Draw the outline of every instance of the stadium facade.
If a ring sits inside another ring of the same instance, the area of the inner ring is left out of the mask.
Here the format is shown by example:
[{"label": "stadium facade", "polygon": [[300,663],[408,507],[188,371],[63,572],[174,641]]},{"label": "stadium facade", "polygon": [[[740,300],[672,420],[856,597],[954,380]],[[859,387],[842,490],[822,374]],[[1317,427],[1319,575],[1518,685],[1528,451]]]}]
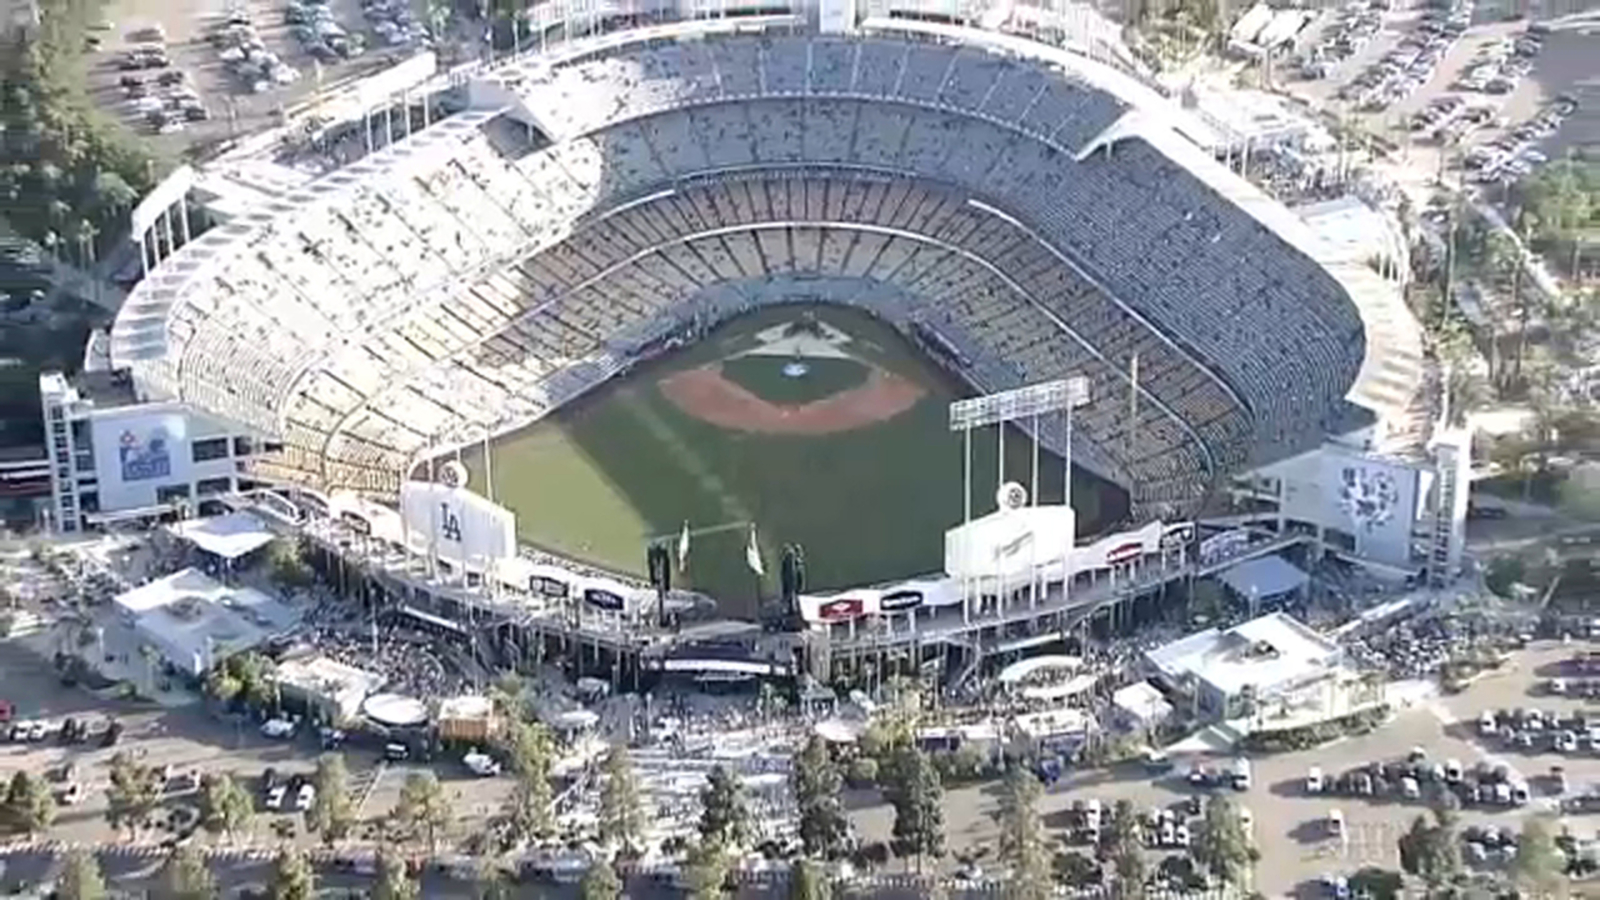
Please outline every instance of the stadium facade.
[{"label": "stadium facade", "polygon": [[[1355,454],[1431,471],[1421,338],[1395,284],[1344,254],[1211,155],[1213,132],[1139,73],[1105,22],[1085,10],[972,9],[955,19],[907,4],[854,5],[654,10],[646,27],[603,7],[539,6],[537,48],[500,62],[363,92],[353,119],[370,136],[373,109],[383,107],[389,141],[337,164],[298,149],[321,120],[251,139],[184,179],[184,194],[207,207],[218,224],[179,246],[166,228],[167,253],[133,291],[111,330],[107,368],[151,415],[182,409],[273,450],[229,459],[235,478],[392,502],[420,458],[527,425],[688,334],[764,303],[792,302],[806,279],[859,279],[893,287],[870,311],[926,345],[978,390],[995,391],[1057,378],[1087,377],[1090,397],[1070,430],[1047,420],[1039,438],[1072,458],[1129,490],[1135,522],[1189,522],[1243,474],[1251,491],[1283,487],[1284,465],[1320,456],[1331,437]],[[1392,559],[1410,558],[1415,514],[1430,502],[1412,489]],[[58,484],[55,514],[64,527],[77,517]],[[160,220],[141,239],[162,246]],[[386,123],[395,104],[405,133]]]}]

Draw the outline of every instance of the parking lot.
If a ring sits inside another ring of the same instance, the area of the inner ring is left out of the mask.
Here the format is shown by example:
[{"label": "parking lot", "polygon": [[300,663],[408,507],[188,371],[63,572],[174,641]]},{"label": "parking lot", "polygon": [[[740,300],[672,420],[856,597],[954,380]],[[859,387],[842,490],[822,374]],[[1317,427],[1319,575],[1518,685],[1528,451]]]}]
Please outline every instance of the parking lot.
[{"label": "parking lot", "polygon": [[123,119],[137,134],[154,136],[158,146],[171,154],[272,125],[283,110],[305,99],[314,91],[377,68],[406,55],[415,42],[390,46],[384,40],[370,41],[370,21],[358,0],[301,0],[294,15],[283,0],[115,0],[106,6],[105,20],[92,36],[98,51],[91,55],[91,93],[97,102]]},{"label": "parking lot", "polygon": [[[1593,62],[1594,39],[1578,28],[1533,26],[1526,20],[1496,22],[1464,0],[1440,0],[1390,11],[1348,8],[1324,17],[1306,43],[1302,67],[1287,67],[1284,84],[1290,91],[1399,146],[1401,180],[1419,186],[1437,178],[1442,162],[1447,170],[1470,158],[1466,179],[1490,183],[1527,174],[1543,162],[1600,139],[1600,74]],[[1568,97],[1555,114],[1557,97]]]},{"label": "parking lot", "polygon": [[[60,806],[52,836],[66,841],[99,842],[115,839],[104,817],[111,756],[126,751],[142,764],[171,770],[154,840],[162,840],[192,828],[192,814],[198,795],[189,775],[231,774],[256,797],[258,814],[247,840],[272,841],[291,836],[300,843],[314,844],[294,806],[300,780],[312,774],[319,749],[314,734],[302,734],[292,741],[265,738],[254,723],[234,723],[218,720],[197,704],[166,709],[97,698],[80,687],[63,687],[43,659],[18,641],[0,643],[0,683],[18,721],[44,724],[50,732],[40,740],[0,742],[0,766],[11,771],[23,769],[48,777],[60,798],[72,783],[80,786],[81,800]],[[395,807],[407,774],[429,767],[421,762],[383,763],[376,748],[345,747],[344,754],[351,776],[351,795],[361,804],[357,815],[364,821],[380,819]],[[460,818],[453,836],[467,835],[499,808],[510,788],[509,779],[475,777],[456,759],[433,763]],[[262,775],[270,768],[288,787],[281,808],[268,810]],[[68,717],[89,727],[87,741],[69,743],[58,733]],[[115,746],[107,746],[103,734],[112,719],[121,729]],[[377,836],[370,826],[361,827],[360,836]]]},{"label": "parking lot", "polygon": [[[1583,699],[1541,695],[1539,687],[1561,661],[1588,646],[1545,642],[1517,654],[1507,672],[1483,679],[1458,695],[1419,700],[1376,731],[1304,751],[1251,758],[1253,785],[1248,791],[1230,793],[1250,813],[1253,834],[1264,861],[1256,871],[1256,888],[1269,896],[1321,896],[1320,878],[1328,874],[1347,874],[1365,866],[1399,868],[1397,842],[1417,814],[1426,812],[1427,775],[1416,799],[1405,799],[1398,777],[1385,796],[1341,794],[1331,783],[1327,794],[1308,794],[1307,778],[1315,766],[1329,783],[1348,771],[1374,763],[1405,762],[1417,747],[1424,751],[1426,768],[1458,761],[1465,781],[1503,765],[1508,781],[1528,783],[1532,795],[1527,806],[1500,805],[1467,803],[1461,810],[1463,830],[1492,826],[1516,834],[1529,811],[1559,811],[1562,800],[1547,777],[1555,765],[1564,770],[1567,800],[1600,788],[1600,755],[1585,742],[1577,753],[1558,753],[1547,743],[1530,752],[1504,749],[1501,739],[1482,739],[1477,732],[1481,712],[1535,707],[1566,719],[1586,707]],[[1176,759],[1172,773],[1153,779],[1139,766],[1072,774],[1048,789],[1039,807],[1053,839],[1065,839],[1073,808],[1096,798],[1107,808],[1120,798],[1130,800],[1136,809],[1177,808],[1206,791],[1192,788],[1187,777],[1192,764],[1225,768],[1232,762],[1225,758]],[[995,845],[998,833],[991,817],[1000,792],[994,783],[948,790],[946,804],[947,841],[953,858]],[[853,814],[865,840],[886,840],[894,817],[887,806],[873,805]],[[1581,840],[1596,837],[1600,815],[1567,811],[1561,821]],[[1336,809],[1344,823],[1344,837],[1334,837],[1327,822]],[[1492,847],[1482,865],[1496,866]],[[1064,844],[1059,847],[1087,852],[1089,847]],[[1152,860],[1168,853],[1154,850]]]}]

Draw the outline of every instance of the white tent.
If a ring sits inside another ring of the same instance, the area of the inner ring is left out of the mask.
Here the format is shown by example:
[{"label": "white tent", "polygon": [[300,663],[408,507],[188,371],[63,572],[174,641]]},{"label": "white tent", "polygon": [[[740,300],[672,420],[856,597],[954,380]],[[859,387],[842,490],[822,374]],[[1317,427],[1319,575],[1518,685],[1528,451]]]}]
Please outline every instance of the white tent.
[{"label": "white tent", "polygon": [[260,518],[247,511],[235,511],[224,515],[178,522],[168,527],[174,535],[193,544],[205,552],[230,561],[266,547],[276,536]]}]

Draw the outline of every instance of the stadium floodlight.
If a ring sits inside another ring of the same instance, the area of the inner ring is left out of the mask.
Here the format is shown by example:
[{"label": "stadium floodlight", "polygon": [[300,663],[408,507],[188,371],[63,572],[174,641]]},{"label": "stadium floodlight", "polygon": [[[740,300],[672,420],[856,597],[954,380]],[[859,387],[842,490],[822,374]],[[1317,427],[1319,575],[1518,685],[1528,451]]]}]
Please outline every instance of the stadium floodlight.
[{"label": "stadium floodlight", "polygon": [[1089,400],[1088,380],[1081,375],[1070,378],[1040,383],[998,393],[952,402],[949,408],[950,431],[956,432],[1068,410],[1085,405]]}]

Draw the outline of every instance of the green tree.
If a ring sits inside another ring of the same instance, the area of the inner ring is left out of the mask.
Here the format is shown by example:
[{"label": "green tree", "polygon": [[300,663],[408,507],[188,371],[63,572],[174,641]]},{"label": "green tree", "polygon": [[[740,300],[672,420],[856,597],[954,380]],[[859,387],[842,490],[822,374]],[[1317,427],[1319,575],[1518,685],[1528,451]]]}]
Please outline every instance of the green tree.
[{"label": "green tree", "polygon": [[501,866],[489,861],[485,861],[480,863],[475,879],[475,900],[513,900],[515,894],[509,873]]},{"label": "green tree", "polygon": [[590,866],[580,881],[579,888],[580,900],[616,900],[622,892],[622,885],[613,867],[605,860],[597,859]]},{"label": "green tree", "polygon": [[702,812],[699,829],[702,840],[726,848],[738,847],[746,838],[749,819],[742,783],[736,775],[722,765],[717,765],[710,771],[706,785],[700,794]]},{"label": "green tree", "polygon": [[1401,864],[1405,870],[1420,877],[1433,893],[1451,882],[1461,869],[1460,853],[1453,823],[1453,814],[1445,812],[1442,822],[1440,814],[1436,811],[1432,822],[1422,815],[1416,816],[1409,831],[1401,837],[1399,844]]},{"label": "green tree", "polygon": [[229,773],[208,775],[203,782],[200,798],[201,824],[214,835],[233,837],[247,830],[254,813],[254,802],[249,792],[237,783]]},{"label": "green tree", "polygon": [[279,853],[274,863],[268,884],[268,900],[312,900],[316,895],[315,875],[307,857],[300,850],[286,849]]},{"label": "green tree", "polygon": [[508,727],[504,750],[508,765],[514,775],[525,778],[538,778],[547,782],[550,778],[554,754],[553,740],[548,729],[540,722],[515,722]]},{"label": "green tree", "polygon": [[399,800],[394,812],[394,819],[403,831],[412,836],[423,836],[430,849],[436,848],[439,833],[449,826],[452,816],[449,800],[436,776],[430,771],[409,773],[402,787]]},{"label": "green tree", "polygon": [[267,556],[269,569],[274,580],[286,587],[307,587],[314,582],[314,573],[304,559],[300,545],[295,541],[285,538],[278,538],[268,545]]},{"label": "green tree", "polygon": [[152,900],[215,900],[219,895],[218,885],[207,864],[205,857],[194,844],[175,847],[164,864],[158,876]]},{"label": "green tree", "polygon": [[101,171],[96,174],[94,182],[94,191],[100,204],[118,215],[131,208],[137,199],[137,192],[116,172]]},{"label": "green tree", "polygon": [[723,846],[715,841],[702,840],[693,845],[685,857],[683,865],[684,881],[689,897],[695,900],[721,900],[724,886],[730,872],[730,862]]},{"label": "green tree", "polygon": [[893,768],[894,780],[887,797],[894,810],[895,816],[892,831],[892,844],[898,856],[916,856],[919,869],[925,857],[941,857],[944,851],[943,786],[938,773],[926,754],[912,746],[904,746],[895,754]]},{"label": "green tree", "polygon": [[55,896],[61,900],[104,900],[109,894],[99,862],[93,853],[84,849],[73,849],[66,854],[56,886]]},{"label": "green tree", "polygon": [[1510,870],[1512,880],[1524,896],[1540,898],[1561,897],[1566,895],[1567,884],[1559,851],[1556,845],[1548,816],[1536,815],[1527,818],[1524,822]]},{"label": "green tree", "polygon": [[807,856],[819,859],[834,859],[843,852],[848,828],[841,801],[842,779],[839,769],[821,738],[814,735],[793,759],[791,780],[798,813],[799,835]]},{"label": "green tree", "polygon": [[645,829],[644,812],[641,805],[638,784],[631,757],[625,745],[617,744],[611,750],[604,767],[604,783],[600,795],[599,834],[602,841],[611,842],[632,852],[637,850]]},{"label": "green tree", "polygon": [[20,769],[13,776],[6,791],[4,806],[6,824],[11,828],[30,835],[46,831],[55,819],[56,805],[49,787],[40,778]]},{"label": "green tree", "polygon": [[548,782],[521,777],[514,786],[507,803],[507,818],[513,837],[520,841],[537,841],[548,837],[555,831],[551,797]]},{"label": "green tree", "polygon": [[1016,763],[1006,771],[997,808],[994,817],[1000,829],[999,857],[1009,868],[1008,895],[1016,900],[1042,900],[1050,895],[1050,864],[1049,853],[1036,807],[1042,791],[1039,781],[1027,767]]},{"label": "green tree", "polygon": [[833,884],[822,863],[801,856],[792,862],[789,875],[789,900],[833,900]]},{"label": "green tree", "polygon": [[258,709],[276,707],[277,685],[271,662],[259,653],[249,652],[230,656],[212,668],[206,678],[206,693],[218,702],[230,706],[240,703]]},{"label": "green tree", "polygon": [[1191,853],[1198,865],[1226,883],[1237,887],[1245,885],[1258,854],[1251,845],[1243,827],[1238,808],[1227,796],[1218,794],[1211,797],[1207,803],[1192,844]]},{"label": "green tree", "polygon": [[107,793],[108,803],[106,817],[113,829],[127,832],[132,838],[145,826],[159,801],[161,792],[160,773],[150,767],[138,764],[126,752],[117,752],[110,761],[110,781]]},{"label": "green tree", "polygon": [[1115,876],[1115,882],[1120,900],[1144,900],[1149,875],[1147,862],[1144,852],[1140,826],[1131,802],[1124,799],[1115,802],[1112,809],[1107,836],[1108,849]]},{"label": "green tree", "polygon": [[371,895],[374,900],[418,900],[420,888],[416,880],[412,879],[403,860],[398,857],[390,847],[384,847],[377,853],[375,879]]},{"label": "green tree", "polygon": [[350,796],[348,769],[341,754],[327,753],[319,757],[312,781],[315,791],[313,803],[307,814],[308,825],[330,845],[348,835],[355,821],[355,812]]}]

